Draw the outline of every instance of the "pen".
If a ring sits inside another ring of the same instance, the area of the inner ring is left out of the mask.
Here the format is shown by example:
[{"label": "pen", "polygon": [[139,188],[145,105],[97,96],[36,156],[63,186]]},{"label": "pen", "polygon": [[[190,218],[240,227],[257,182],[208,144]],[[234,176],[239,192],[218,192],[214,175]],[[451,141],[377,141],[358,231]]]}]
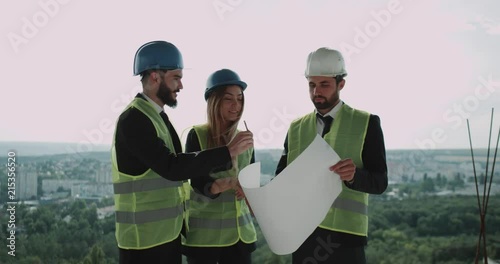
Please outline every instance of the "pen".
[{"label": "pen", "polygon": [[247,126],[246,121],[243,121],[247,132],[248,130],[249,132],[249,130]]}]

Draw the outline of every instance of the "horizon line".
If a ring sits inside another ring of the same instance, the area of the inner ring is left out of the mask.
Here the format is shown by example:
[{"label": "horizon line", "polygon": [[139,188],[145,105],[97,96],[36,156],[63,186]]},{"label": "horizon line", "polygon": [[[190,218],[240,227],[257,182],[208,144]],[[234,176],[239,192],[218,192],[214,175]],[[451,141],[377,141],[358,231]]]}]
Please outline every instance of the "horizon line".
[{"label": "horizon line", "polygon": [[[63,141],[59,142],[53,141],[0,141],[0,144],[53,144],[82,145],[86,146],[91,145],[97,147],[107,147],[111,148],[111,144],[103,144],[105,143],[96,144],[89,142],[82,143],[80,142],[67,142]],[[386,151],[414,151],[418,150],[425,151],[450,150],[470,150],[470,147],[452,147],[448,148],[435,148],[431,149],[409,148],[386,148]],[[283,147],[254,147],[254,149],[266,149],[283,150]],[[478,147],[473,150],[485,149],[486,151],[489,147]],[[105,152],[103,151],[81,151],[84,152]],[[495,150],[495,147],[490,147],[490,150]]]}]

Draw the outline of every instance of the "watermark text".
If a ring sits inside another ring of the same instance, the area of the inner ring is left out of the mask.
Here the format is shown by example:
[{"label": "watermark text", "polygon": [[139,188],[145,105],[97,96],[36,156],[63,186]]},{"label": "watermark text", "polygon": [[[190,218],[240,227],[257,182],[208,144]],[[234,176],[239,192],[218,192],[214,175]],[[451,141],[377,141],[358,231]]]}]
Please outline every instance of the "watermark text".
[{"label": "watermark text", "polygon": [[7,179],[8,183],[7,186],[8,201],[6,205],[7,207],[7,214],[8,218],[7,225],[7,248],[9,249],[8,254],[15,257],[16,247],[16,202],[14,202],[16,199],[16,167],[16,152],[10,150],[7,154]]}]

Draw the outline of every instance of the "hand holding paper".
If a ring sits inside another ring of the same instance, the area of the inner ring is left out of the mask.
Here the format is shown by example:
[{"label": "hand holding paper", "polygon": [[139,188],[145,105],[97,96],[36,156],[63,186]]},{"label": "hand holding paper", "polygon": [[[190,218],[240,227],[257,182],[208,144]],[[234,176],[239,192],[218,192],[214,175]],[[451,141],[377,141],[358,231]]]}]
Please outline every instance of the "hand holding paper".
[{"label": "hand holding paper", "polygon": [[245,196],[245,195],[239,182],[238,182],[235,187],[234,186],[236,196],[238,200],[240,200],[246,197]]},{"label": "hand holding paper", "polygon": [[239,178],[240,183],[271,250],[275,253],[280,255],[289,254],[295,251],[323,220],[336,198],[342,190],[342,183],[339,176],[330,170],[331,164],[340,161],[339,157],[327,143],[318,135],[313,141],[301,154],[267,185],[260,187],[260,163],[251,164],[240,171]]},{"label": "hand holding paper", "polygon": [[356,172],[356,167],[352,159],[345,159],[338,162],[334,165],[330,167],[330,170],[338,174],[339,175],[341,180],[344,181],[350,181],[354,178],[355,170]]}]

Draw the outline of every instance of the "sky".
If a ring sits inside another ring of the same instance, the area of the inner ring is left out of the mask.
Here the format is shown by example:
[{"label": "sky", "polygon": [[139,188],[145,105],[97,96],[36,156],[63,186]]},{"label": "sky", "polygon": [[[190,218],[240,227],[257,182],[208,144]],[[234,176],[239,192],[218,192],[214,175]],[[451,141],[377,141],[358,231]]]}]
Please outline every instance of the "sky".
[{"label": "sky", "polygon": [[170,41],[179,48],[184,58],[184,87],[178,95],[178,105],[176,109],[164,108],[184,141],[190,126],[206,122],[205,82],[209,74],[222,68],[233,69],[248,85],[245,94],[246,102],[243,118],[254,135],[255,148],[281,148],[291,120],[313,111],[304,72],[307,54],[320,47],[336,48],[344,54],[348,76],[339,98],[352,107],[380,116],[386,149],[422,149],[469,148],[467,125],[469,119],[474,147],[487,147],[492,110],[495,106],[492,146],[496,142],[500,121],[500,8],[500,2],[492,0],[477,1],[389,0],[354,1],[259,0],[109,1],[57,0],[34,1],[7,1],[0,10],[1,60],[0,141],[70,142],[95,145],[111,144],[116,120],[129,101],[142,89],[139,78],[132,73],[135,52],[142,44],[154,40]]}]

